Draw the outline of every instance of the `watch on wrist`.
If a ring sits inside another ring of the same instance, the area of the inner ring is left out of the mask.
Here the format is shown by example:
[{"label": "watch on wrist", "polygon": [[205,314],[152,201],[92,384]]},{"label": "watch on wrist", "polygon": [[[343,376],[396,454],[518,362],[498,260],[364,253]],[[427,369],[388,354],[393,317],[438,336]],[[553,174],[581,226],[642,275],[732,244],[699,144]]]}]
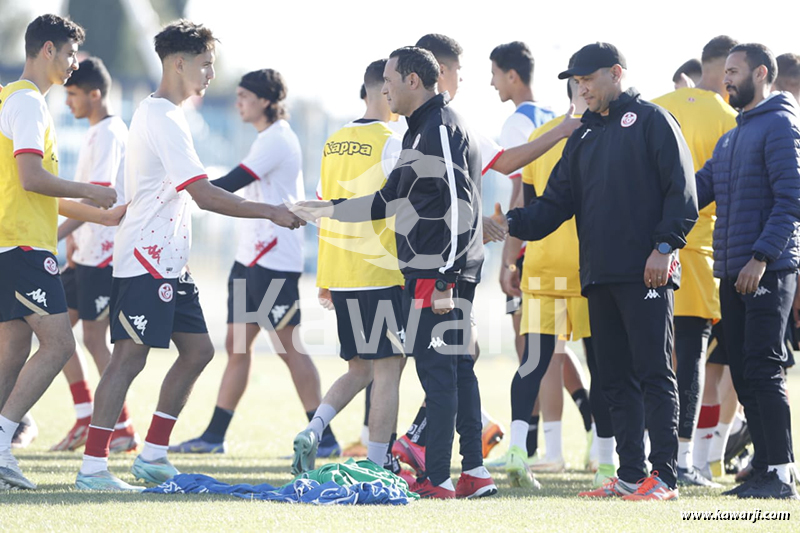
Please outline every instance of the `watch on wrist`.
[{"label": "watch on wrist", "polygon": [[437,279],[435,282],[435,289],[440,292],[444,292],[448,289],[448,285],[446,281],[442,279]]},{"label": "watch on wrist", "polygon": [[673,248],[672,247],[669,243],[663,242],[658,242],[660,243],[656,243],[655,250],[662,254],[667,255],[673,252]]},{"label": "watch on wrist", "polygon": [[769,263],[769,258],[764,254],[760,252],[757,251],[753,253],[753,258],[760,262]]}]

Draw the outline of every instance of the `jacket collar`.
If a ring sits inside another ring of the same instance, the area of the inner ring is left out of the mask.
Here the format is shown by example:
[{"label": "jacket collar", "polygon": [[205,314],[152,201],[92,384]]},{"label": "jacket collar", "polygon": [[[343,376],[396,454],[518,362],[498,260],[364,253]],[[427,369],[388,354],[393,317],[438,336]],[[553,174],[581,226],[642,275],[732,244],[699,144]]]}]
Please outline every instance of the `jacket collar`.
[{"label": "jacket collar", "polygon": [[632,87],[620,94],[620,96],[609,104],[609,112],[607,116],[604,116],[598,113],[592,112],[587,110],[581,119],[583,123],[601,123],[616,117],[622,114],[629,104],[639,98],[640,92]]},{"label": "jacket collar", "polygon": [[435,111],[439,110],[444,107],[449,103],[450,98],[448,92],[439,93],[428,100],[415,110],[407,119],[409,131],[417,131],[425,122],[430,114]]}]

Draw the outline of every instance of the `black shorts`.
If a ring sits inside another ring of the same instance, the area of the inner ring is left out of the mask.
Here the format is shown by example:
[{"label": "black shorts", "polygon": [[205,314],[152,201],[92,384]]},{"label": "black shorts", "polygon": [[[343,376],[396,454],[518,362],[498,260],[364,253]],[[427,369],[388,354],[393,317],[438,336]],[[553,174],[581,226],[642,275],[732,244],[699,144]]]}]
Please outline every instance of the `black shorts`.
[{"label": "black shorts", "polygon": [[[347,362],[357,356],[366,360],[380,359],[404,354],[405,330],[405,319],[403,314],[402,287],[396,286],[383,289],[344,291],[331,290],[331,296],[336,314],[338,335],[341,347],[339,356]],[[351,313],[350,306],[355,306],[359,308]],[[380,319],[380,325],[376,327],[375,320]]]},{"label": "black shorts", "polygon": [[728,355],[725,346],[724,335],[722,321],[718,321],[712,328],[711,336],[709,340],[707,352],[708,352],[707,363],[710,363],[722,365],[728,365]]},{"label": "black shorts", "polygon": [[[522,297],[514,297],[506,295],[506,314],[514,315],[515,314],[521,314],[522,309],[521,306],[522,301]],[[516,264],[517,271],[520,277],[522,276],[523,265],[524,259],[524,254],[517,259]]]},{"label": "black shorts", "polygon": [[[299,324],[301,319],[301,313],[299,307],[299,283],[300,273],[271,270],[257,265],[248,268],[239,262],[235,262],[229,275],[228,284],[228,310],[227,323],[232,324],[236,322],[256,322],[256,320],[234,320],[234,279],[244,279],[246,283],[245,302],[245,309],[247,313],[254,313],[258,311],[263,301],[265,305],[273,304],[267,309],[268,319],[274,330],[279,331],[287,326],[295,326]],[[276,286],[271,291],[277,291],[277,295],[267,294],[274,281]]]},{"label": "black shorts", "polygon": [[155,279],[149,274],[128,278],[113,278],[111,300],[111,342],[131,338],[135,343],[155,348],[168,348],[173,333],[208,333],[199,298],[199,292],[189,272],[183,272],[179,279]]},{"label": "black shorts", "polygon": [[58,265],[53,254],[49,252],[18,247],[0,254],[0,322],[20,319],[35,313],[41,316],[59,314],[67,311],[66,297],[59,273]]},{"label": "black shorts", "polygon": [[77,265],[73,268],[66,268],[61,275],[64,286],[68,308],[78,310],[80,320],[100,320],[108,318],[110,309],[110,300],[112,281],[113,267],[109,266],[101,268]]}]

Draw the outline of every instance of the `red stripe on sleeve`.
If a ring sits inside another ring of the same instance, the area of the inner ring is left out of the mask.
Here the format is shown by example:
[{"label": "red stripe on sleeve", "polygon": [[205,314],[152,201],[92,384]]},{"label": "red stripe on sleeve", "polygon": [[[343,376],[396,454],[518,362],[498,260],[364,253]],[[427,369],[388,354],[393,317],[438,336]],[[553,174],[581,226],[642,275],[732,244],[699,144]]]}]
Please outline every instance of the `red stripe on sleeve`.
[{"label": "red stripe on sleeve", "polygon": [[89,183],[91,184],[109,187],[111,184],[111,182],[105,182],[93,181]]},{"label": "red stripe on sleeve", "polygon": [[176,191],[180,192],[192,183],[201,179],[206,179],[208,178],[207,174],[203,174],[196,176],[189,179],[184,182],[176,187]]},{"label": "red stripe on sleeve", "polygon": [[238,166],[244,170],[256,180],[260,180],[259,176],[253,171],[245,165],[243,163]]},{"label": "red stripe on sleeve", "polygon": [[159,273],[147,260],[139,251],[136,247],[134,250],[134,256],[155,279],[162,279],[162,277]]},{"label": "red stripe on sleeve", "polygon": [[18,150],[13,153],[14,157],[15,157],[21,154],[30,153],[36,154],[40,156],[41,157],[45,156],[44,155],[42,151],[37,149],[22,149]]},{"label": "red stripe on sleeve", "polygon": [[509,179],[516,179],[521,177],[523,175],[520,173],[516,173],[509,176]]},{"label": "red stripe on sleeve", "polygon": [[504,152],[504,150],[500,150],[488,164],[484,167],[482,171],[482,175],[484,175],[496,162],[499,158]]}]

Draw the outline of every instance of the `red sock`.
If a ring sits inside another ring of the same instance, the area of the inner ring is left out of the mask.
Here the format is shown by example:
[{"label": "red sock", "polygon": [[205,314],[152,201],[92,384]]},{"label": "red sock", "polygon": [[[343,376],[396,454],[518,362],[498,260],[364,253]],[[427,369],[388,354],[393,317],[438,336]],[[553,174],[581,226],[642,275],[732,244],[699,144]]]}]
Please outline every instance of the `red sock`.
[{"label": "red sock", "polygon": [[168,446],[171,433],[177,419],[166,414],[158,412],[156,412],[153,416],[149,430],[145,441],[148,443],[160,446]]},{"label": "red sock", "polygon": [[77,405],[85,403],[92,403],[92,396],[87,381],[83,380],[74,383],[70,385],[70,389],[73,399],[74,404]]},{"label": "red sock", "polygon": [[90,424],[84,454],[93,457],[107,458],[109,455],[109,447],[113,430],[111,429],[101,428],[91,425]]},{"label": "red sock", "polygon": [[128,404],[124,403],[119,417],[117,423],[117,425],[122,424],[124,424],[128,421],[129,417],[129,413],[127,409],[127,405]]},{"label": "red sock", "polygon": [[715,405],[702,405],[697,426],[698,429],[712,429],[716,427],[719,422],[720,414],[720,404]]}]

